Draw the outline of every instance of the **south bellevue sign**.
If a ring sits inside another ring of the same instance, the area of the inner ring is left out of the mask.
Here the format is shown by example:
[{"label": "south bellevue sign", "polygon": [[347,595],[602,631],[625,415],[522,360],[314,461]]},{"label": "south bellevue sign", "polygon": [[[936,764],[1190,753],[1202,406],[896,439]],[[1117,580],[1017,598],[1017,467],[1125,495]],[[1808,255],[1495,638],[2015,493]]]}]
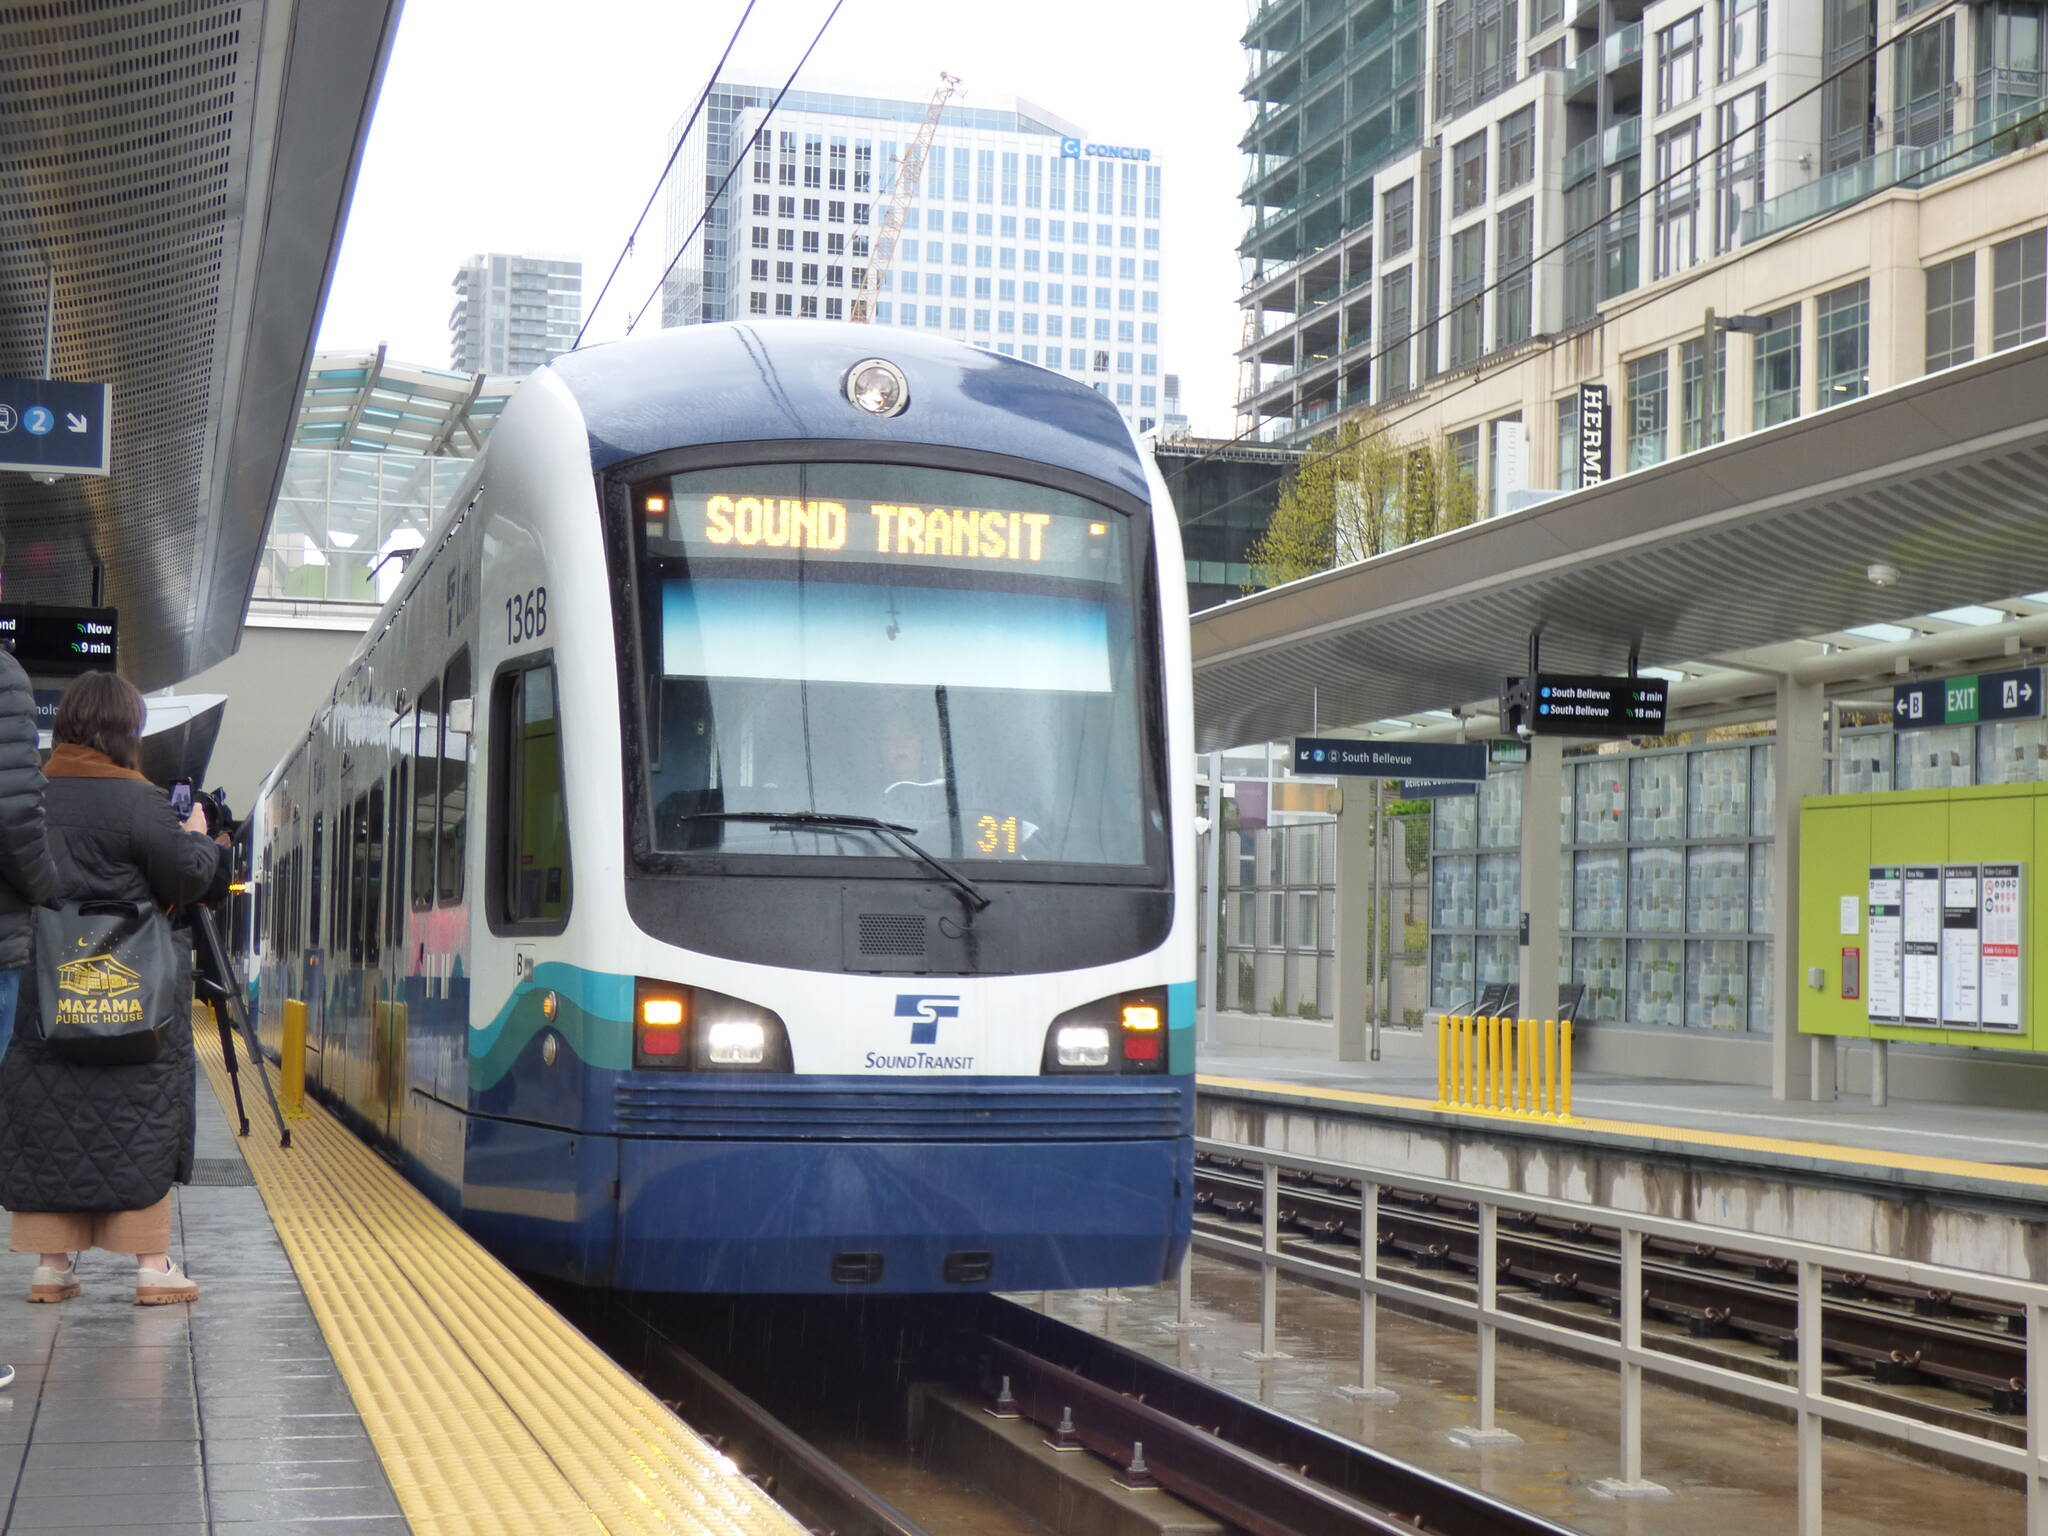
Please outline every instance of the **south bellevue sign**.
[{"label": "south bellevue sign", "polygon": [[1295,774],[1310,776],[1335,775],[1401,779],[1478,781],[1487,778],[1487,750],[1483,744],[1378,741],[1344,738],[1298,737],[1294,740],[1293,765]]}]

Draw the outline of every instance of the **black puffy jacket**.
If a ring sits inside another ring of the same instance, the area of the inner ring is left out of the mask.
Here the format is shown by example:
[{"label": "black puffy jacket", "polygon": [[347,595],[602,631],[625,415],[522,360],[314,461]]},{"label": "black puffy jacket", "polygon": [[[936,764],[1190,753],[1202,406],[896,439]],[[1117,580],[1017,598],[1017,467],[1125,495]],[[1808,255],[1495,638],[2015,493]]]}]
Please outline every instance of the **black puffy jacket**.
[{"label": "black puffy jacket", "polygon": [[45,844],[43,799],[44,789],[33,695],[29,679],[12,655],[0,650],[0,970],[25,966],[30,958],[30,912],[51,897],[57,888],[57,871]]},{"label": "black puffy jacket", "polygon": [[[146,1065],[103,1067],[52,1061],[43,1049],[36,1022],[35,968],[24,971],[16,1033],[0,1069],[0,1205],[11,1211],[109,1212],[147,1208],[190,1177],[195,1129],[194,1059],[189,1030],[175,1029],[163,1057]],[[60,893],[67,899],[151,900],[167,909],[203,896],[223,854],[208,838],[182,829],[163,792],[86,749],[61,746],[51,760],[45,812],[57,846]],[[188,958],[177,981],[180,996],[192,995]]]}]

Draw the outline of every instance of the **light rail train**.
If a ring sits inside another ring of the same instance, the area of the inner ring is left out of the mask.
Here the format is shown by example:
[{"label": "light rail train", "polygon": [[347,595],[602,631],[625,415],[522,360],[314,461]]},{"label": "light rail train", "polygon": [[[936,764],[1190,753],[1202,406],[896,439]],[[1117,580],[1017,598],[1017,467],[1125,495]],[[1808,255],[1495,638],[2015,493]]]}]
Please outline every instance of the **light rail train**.
[{"label": "light rail train", "polygon": [[1186,1244],[1192,1199],[1193,783],[1187,625],[1177,526],[1156,468],[1100,393],[1039,367],[911,332],[793,321],[689,327],[567,355],[528,379],[296,749],[265,779],[248,828],[257,892],[246,961],[267,1049],[281,1049],[287,1008],[305,1009],[309,1083],[449,1212],[515,1266],[598,1287],[699,1292],[947,1291],[1143,1284],[1172,1274]]}]

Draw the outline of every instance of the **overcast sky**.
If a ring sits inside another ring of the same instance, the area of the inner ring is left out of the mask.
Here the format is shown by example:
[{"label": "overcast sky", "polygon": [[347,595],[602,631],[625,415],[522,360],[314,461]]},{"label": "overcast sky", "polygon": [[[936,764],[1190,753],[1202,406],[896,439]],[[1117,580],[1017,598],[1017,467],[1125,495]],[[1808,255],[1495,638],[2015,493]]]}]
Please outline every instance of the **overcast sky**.
[{"label": "overcast sky", "polygon": [[[447,367],[451,279],[460,261],[478,250],[527,251],[582,260],[587,304],[595,295],[664,162],[667,128],[691,108],[745,3],[741,0],[408,0],[378,104],[319,342],[324,350],[388,344],[395,359]],[[797,85],[927,98],[941,68],[962,77],[966,104],[1022,95],[1106,142],[1148,146],[1165,166],[1162,368],[1182,375],[1185,406],[1197,431],[1231,433],[1238,327],[1241,137],[1246,0],[1048,0],[1003,7],[967,0],[847,0]],[[830,7],[830,0],[758,0],[727,73],[780,82]],[[616,337],[657,280],[662,228],[658,202],[631,263],[600,312],[591,337]]]}]

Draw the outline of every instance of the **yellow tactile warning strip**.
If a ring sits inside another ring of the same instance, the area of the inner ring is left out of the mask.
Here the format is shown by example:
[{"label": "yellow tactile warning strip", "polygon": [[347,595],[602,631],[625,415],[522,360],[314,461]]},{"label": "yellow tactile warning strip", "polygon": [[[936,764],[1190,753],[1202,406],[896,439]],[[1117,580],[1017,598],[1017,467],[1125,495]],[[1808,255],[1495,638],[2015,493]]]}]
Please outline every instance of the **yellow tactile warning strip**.
[{"label": "yellow tactile warning strip", "polygon": [[[1897,1169],[2048,1189],[2048,1170],[1879,1149],[1649,1123],[1628,1122],[1577,1116],[1567,1125],[1558,1122],[1555,1127],[1576,1137],[1629,1136],[1849,1165],[1866,1170],[1872,1168]],[[1540,1120],[1446,1107],[1428,1099],[1280,1082],[1200,1075],[1198,1086],[1227,1090],[1255,1091],[1362,1106],[1426,1112],[1511,1130],[1543,1124]]]},{"label": "yellow tactile warning strip", "polygon": [[[251,1101],[253,1133],[239,1144],[411,1528],[422,1536],[464,1533],[698,1533],[707,1536],[803,1536],[796,1522],[324,1110],[293,1123],[293,1149],[281,1150],[261,1104]],[[224,1110],[230,1093],[214,1030],[194,1029],[202,1061]],[[245,1100],[261,1094],[253,1080],[244,1082]]]}]

